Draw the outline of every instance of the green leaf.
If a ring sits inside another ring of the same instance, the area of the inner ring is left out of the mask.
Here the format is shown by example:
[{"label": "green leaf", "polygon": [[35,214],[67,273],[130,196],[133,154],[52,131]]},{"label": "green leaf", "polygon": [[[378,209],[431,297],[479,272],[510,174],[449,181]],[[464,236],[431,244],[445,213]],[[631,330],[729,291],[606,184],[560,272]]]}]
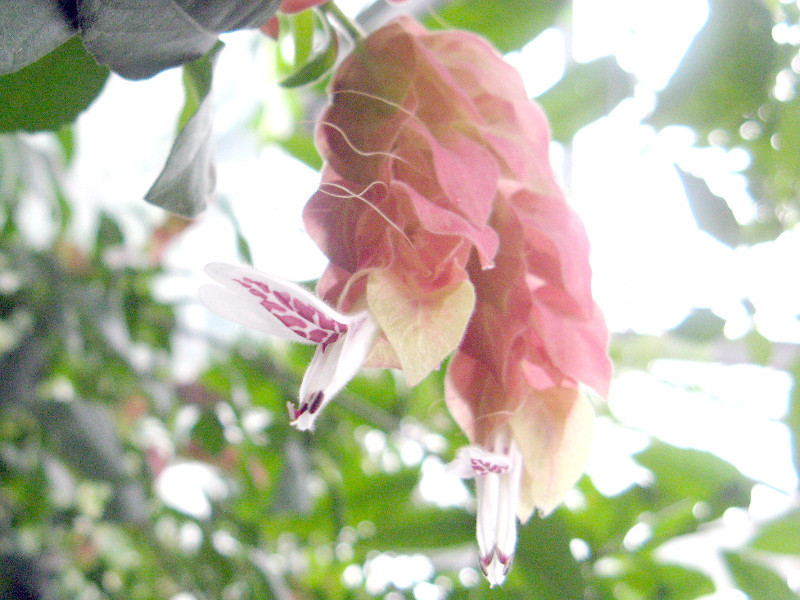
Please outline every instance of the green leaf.
[{"label": "green leaf", "polygon": [[677,171],[683,185],[693,216],[698,227],[729,247],[733,248],[740,244],[742,240],[739,225],[726,201],[712,192],[704,179],[695,176],[677,167]]},{"label": "green leaf", "polygon": [[190,0],[128,0],[121,2],[110,0],[85,0],[79,4],[79,20],[86,45],[99,61],[109,65],[114,71],[127,78],[140,79],[149,77],[164,69],[197,60],[211,51],[217,42],[217,33],[248,27],[257,27],[265,22],[276,12],[280,0],[218,0],[214,2],[198,2]]},{"label": "green leaf", "polygon": [[742,555],[737,553],[725,553],[724,557],[736,585],[740,590],[746,593],[750,600],[797,600],[796,594],[790,590],[786,582],[777,573],[762,565],[752,562]]},{"label": "green leaf", "polygon": [[793,383],[793,387],[789,410],[787,415],[785,421],[790,430],[792,438],[792,454],[795,471],[800,478],[800,362],[798,362],[792,367]]},{"label": "green leaf", "polygon": [[123,246],[125,241],[122,230],[117,222],[106,212],[102,211],[100,214],[95,243],[95,249],[96,257],[100,260],[104,251],[111,248]]},{"label": "green leaf", "polygon": [[[475,516],[464,510],[438,508],[416,509],[398,505],[396,496],[388,489],[386,499],[393,499],[393,509],[385,512],[377,523],[375,535],[369,538],[366,543],[370,550],[378,548],[384,551],[402,551],[439,550],[450,547],[475,543]],[[369,515],[374,518],[379,515]]]},{"label": "green leaf", "polygon": [[223,44],[220,42],[205,56],[195,61],[185,64],[183,68],[183,82],[185,94],[184,106],[179,119],[179,129],[185,127],[189,121],[201,108],[202,104],[212,91],[213,69],[218,53],[223,49]]},{"label": "green leaf", "polygon": [[502,52],[518,50],[544,30],[556,23],[569,3],[564,0],[505,0],[501,2],[494,0],[456,0],[447,3],[425,21],[426,26],[432,29],[443,27],[465,29],[482,35],[490,41]]},{"label": "green leaf", "polygon": [[293,73],[280,82],[281,86],[287,88],[294,88],[311,83],[328,73],[335,63],[338,53],[338,37],[325,19],[322,19],[323,29],[327,37],[326,42],[322,50],[315,54],[306,62]]},{"label": "green leaf", "polygon": [[569,142],[578,130],[605,115],[625,98],[633,93],[633,80],[630,75],[621,69],[613,56],[605,56],[586,63],[577,63],[571,66],[557,84],[537,98],[547,115],[551,125],[551,132],[554,139],[563,142]]},{"label": "green leaf", "polygon": [[99,65],[85,49],[78,36],[75,36],[36,62],[16,72],[0,77],[0,132],[56,130],[73,121],[95,99],[102,89],[109,74],[108,69]]},{"label": "green leaf", "polygon": [[278,145],[291,156],[299,160],[314,170],[320,170],[324,164],[314,143],[313,137],[301,129],[295,128],[294,132],[288,137],[275,140]]},{"label": "green leaf", "polygon": [[760,0],[714,0],[710,3],[710,12],[707,23],[695,38],[668,84],[658,95],[656,109],[647,121],[659,128],[674,124],[686,125],[705,135],[718,128],[736,131],[747,115],[755,115],[760,105],[767,100],[773,81],[773,70],[776,53],[776,44],[772,37],[773,22],[769,11]]},{"label": "green leaf", "polygon": [[36,61],[67,41],[76,32],[65,19],[57,4],[51,0],[27,0],[23,1],[4,1],[0,10],[0,75],[16,71]]},{"label": "green leaf", "polygon": [[291,31],[294,44],[294,64],[298,65],[307,61],[313,50],[313,44],[315,29],[315,24],[314,11],[305,10],[290,16],[288,20],[291,24]]},{"label": "green leaf", "polygon": [[520,526],[518,544],[510,577],[514,578],[516,573],[525,580],[526,597],[538,599],[581,600],[585,597],[585,583],[580,566],[573,557],[568,545],[574,534],[562,517],[562,512],[557,512],[544,519],[535,517],[525,524]]},{"label": "green leaf", "polygon": [[641,555],[635,556],[634,567],[622,577],[622,585],[636,591],[636,595],[631,597],[646,598],[657,598],[663,600],[694,600],[699,597],[713,592],[715,588],[713,583],[709,577],[701,572],[678,565],[658,564]]},{"label": "green leaf", "polygon": [[186,103],[180,119],[181,127],[162,171],[144,197],[147,201],[181,216],[192,218],[201,212],[214,191],[216,180],[213,151],[212,128],[211,78],[216,57],[223,45],[220,41],[207,55],[184,67],[184,84],[186,91]]},{"label": "green leaf", "polygon": [[653,492],[664,495],[663,502],[672,503],[685,501],[691,504],[702,501],[707,506],[710,519],[720,516],[730,507],[748,507],[750,500],[750,493],[753,483],[729,463],[708,452],[691,449],[676,448],[660,442],[656,442],[635,457],[637,461],[655,474],[656,482]]},{"label": "green leaf", "polygon": [[764,130],[760,136],[745,145],[752,158],[752,163],[745,173],[748,177],[750,193],[757,200],[776,208],[772,222],[768,222],[772,227],[756,240],[773,239],[784,229],[778,221],[779,217],[786,212],[782,205],[791,205],[796,211],[800,206],[800,180],[797,176],[797,166],[800,162],[800,94],[796,94],[792,100],[784,102],[772,101],[768,109],[759,113],[768,116],[767,120],[762,126]]},{"label": "green leaf", "polygon": [[744,336],[743,341],[747,349],[752,363],[766,367],[770,367],[773,354],[773,342],[754,328]]},{"label": "green leaf", "polygon": [[694,309],[681,323],[671,330],[671,333],[681,338],[696,342],[707,342],[719,339],[724,336],[724,328],[726,321],[718,316],[709,309],[705,308]]},{"label": "green leaf", "polygon": [[216,456],[229,445],[224,434],[224,429],[217,416],[213,410],[207,409],[202,412],[192,429],[192,439],[198,443],[201,448],[212,456]]},{"label": "green leaf", "polygon": [[795,510],[777,519],[772,521],[765,525],[749,545],[754,549],[781,554],[795,554],[800,555],[800,519],[800,510]]}]

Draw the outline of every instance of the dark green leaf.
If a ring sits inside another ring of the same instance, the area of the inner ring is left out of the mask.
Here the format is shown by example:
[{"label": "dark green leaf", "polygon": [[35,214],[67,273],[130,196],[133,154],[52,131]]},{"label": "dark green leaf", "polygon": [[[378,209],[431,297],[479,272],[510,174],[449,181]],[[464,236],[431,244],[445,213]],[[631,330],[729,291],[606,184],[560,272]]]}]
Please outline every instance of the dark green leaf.
[{"label": "dark green leaf", "polygon": [[480,34],[487,38],[502,52],[507,52],[521,48],[540,33],[555,24],[568,4],[565,0],[543,0],[539,1],[521,0],[507,0],[500,2],[496,0],[456,0],[448,3],[424,22],[430,28],[441,28],[445,23],[448,28],[466,29]]},{"label": "dark green leaf", "polygon": [[648,121],[657,127],[678,124],[691,126],[704,135],[717,128],[736,131],[747,115],[755,115],[760,105],[767,100],[772,79],[776,48],[772,35],[773,22],[769,11],[760,0],[712,0],[708,21],[695,38],[665,89],[659,93],[656,108]]},{"label": "dark green leaf", "polygon": [[759,550],[781,554],[795,554],[800,555],[800,510],[795,510],[765,525],[750,544],[752,548]]},{"label": "dark green leaf", "polygon": [[741,234],[738,223],[726,201],[712,192],[704,179],[695,176],[677,167],[678,174],[684,187],[691,211],[699,228],[730,247],[736,247],[741,241]]},{"label": "dark green leaf", "polygon": [[16,72],[0,77],[0,132],[56,130],[73,121],[99,94],[109,74],[109,70],[99,65],[85,49],[78,36],[75,36],[36,62]]},{"label": "dark green leaf", "polygon": [[587,63],[577,63],[571,66],[561,80],[537,99],[545,111],[550,122],[553,139],[563,142],[569,142],[578,130],[606,114],[633,91],[633,81],[629,74],[622,70],[613,56],[606,56]]},{"label": "dark green leaf", "polygon": [[279,0],[225,0],[208,3],[185,0],[178,2],[174,0],[128,0],[122,3],[109,0],[84,0],[80,5],[80,22],[86,46],[97,58],[122,76],[133,79],[147,78],[164,69],[197,60],[208,53],[216,43],[218,33],[244,27],[256,27],[267,21],[278,8]]},{"label": "dark green leaf", "polygon": [[62,14],[56,2],[49,0],[27,0],[23,1],[3,0],[0,3],[0,75],[16,71],[41,58],[68,40],[75,32]]},{"label": "dark green leaf", "polygon": [[211,78],[216,57],[222,46],[220,42],[207,55],[184,67],[184,84],[186,91],[186,107],[181,116],[181,127],[162,171],[144,197],[147,201],[181,216],[194,217],[204,209],[208,200],[213,195],[216,179],[213,151],[212,126]]},{"label": "dark green leaf", "polygon": [[776,573],[767,567],[750,561],[739,553],[725,553],[724,557],[736,585],[741,590],[746,593],[750,600],[797,600],[796,594],[790,590],[786,582]]}]

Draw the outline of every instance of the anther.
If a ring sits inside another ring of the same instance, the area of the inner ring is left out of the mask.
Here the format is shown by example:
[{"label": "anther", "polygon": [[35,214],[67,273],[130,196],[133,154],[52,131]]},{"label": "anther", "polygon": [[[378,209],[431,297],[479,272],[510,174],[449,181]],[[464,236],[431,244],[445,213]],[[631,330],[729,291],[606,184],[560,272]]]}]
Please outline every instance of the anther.
[{"label": "anther", "polygon": [[324,394],[321,390],[312,397],[310,404],[309,409],[308,408],[310,414],[314,414],[318,410],[321,405],[324,398]]}]

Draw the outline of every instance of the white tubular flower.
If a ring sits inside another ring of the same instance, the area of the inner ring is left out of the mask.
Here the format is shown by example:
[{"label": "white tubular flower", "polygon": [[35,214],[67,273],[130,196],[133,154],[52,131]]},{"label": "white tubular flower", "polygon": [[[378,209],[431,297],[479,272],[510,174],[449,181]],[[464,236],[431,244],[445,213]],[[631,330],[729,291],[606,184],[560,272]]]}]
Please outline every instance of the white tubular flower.
[{"label": "white tubular flower", "polygon": [[454,473],[464,478],[476,477],[477,510],[476,530],[480,556],[480,566],[491,586],[502,584],[512,564],[517,538],[517,513],[523,469],[522,456],[516,441],[504,432],[495,436],[492,450],[488,450],[479,446],[468,446],[460,449],[456,458],[450,466]]},{"label": "white tubular flower", "polygon": [[205,270],[210,277],[222,285],[206,284],[199,289],[199,298],[208,309],[222,317],[250,328],[296,342],[317,345],[317,349],[301,384],[298,404],[287,403],[292,425],[301,430],[311,430],[320,411],[358,372],[374,344],[377,332],[377,327],[368,312],[346,315],[334,310],[308,290],[294,283],[271,276],[251,268],[221,263],[210,263]]}]

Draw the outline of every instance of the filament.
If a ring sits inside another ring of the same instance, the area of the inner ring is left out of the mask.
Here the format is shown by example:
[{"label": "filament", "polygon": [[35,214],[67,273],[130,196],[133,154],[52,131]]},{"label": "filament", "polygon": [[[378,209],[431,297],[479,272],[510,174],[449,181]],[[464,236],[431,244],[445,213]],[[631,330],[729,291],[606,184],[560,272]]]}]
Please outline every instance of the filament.
[{"label": "filament", "polygon": [[362,150],[355,146],[350,140],[348,136],[342,128],[328,121],[320,121],[320,125],[332,128],[340,134],[347,145],[354,152],[360,156],[367,158],[374,156],[382,156],[394,159],[407,164],[413,167],[407,160],[400,156],[390,152],[377,150],[375,151],[368,151]]},{"label": "filament", "polygon": [[383,103],[396,109],[417,122],[418,123],[424,126],[424,123],[418,118],[416,114],[411,111],[400,104],[374,94],[362,90],[346,89],[341,90],[335,90],[331,92],[331,95],[344,94],[348,94],[359,95]]},{"label": "filament", "polygon": [[[346,187],[336,183],[330,182],[322,182],[320,186],[320,190],[332,197],[346,199],[359,199],[372,209],[392,227],[399,232],[403,239],[413,248],[413,244],[402,229],[383,212],[379,207],[362,195],[372,187],[379,185],[386,187],[385,183],[378,181],[370,183],[361,193],[355,193]],[[329,186],[342,191],[346,194],[337,194],[322,188],[325,186]]]}]

